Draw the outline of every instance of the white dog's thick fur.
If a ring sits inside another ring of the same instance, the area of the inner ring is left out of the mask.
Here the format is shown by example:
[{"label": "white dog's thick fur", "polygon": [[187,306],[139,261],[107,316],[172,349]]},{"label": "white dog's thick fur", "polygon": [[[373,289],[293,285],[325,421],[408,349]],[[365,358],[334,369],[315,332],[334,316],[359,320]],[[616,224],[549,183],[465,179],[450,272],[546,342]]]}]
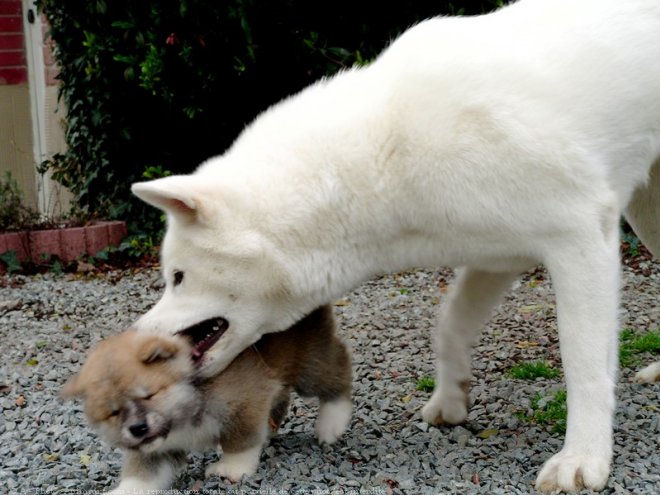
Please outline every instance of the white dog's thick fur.
[{"label": "white dog's thick fur", "polygon": [[162,299],[136,323],[140,330],[174,333],[208,318],[225,317],[230,329],[207,354],[203,372],[217,374],[241,351],[265,333],[285,329],[313,309],[334,299],[376,274],[429,265],[465,266],[445,306],[434,341],[438,355],[437,388],[422,414],[429,423],[459,423],[466,418],[467,385],[470,379],[470,349],[483,323],[515,275],[541,261],[549,271],[556,289],[560,340],[568,392],[568,422],[565,447],[545,464],[536,481],[541,490],[603,489],[607,481],[612,454],[612,426],[617,360],[617,315],[619,300],[618,222],[622,211],[645,243],[658,255],[660,242],[660,4],[657,0],[523,0],[492,14],[473,18],[431,19],[408,30],[373,63],[320,82],[264,112],[223,155],[209,160],[192,175],[170,177],[132,187],[137,196],[168,212],[168,230],[162,248],[162,266],[167,285]]}]

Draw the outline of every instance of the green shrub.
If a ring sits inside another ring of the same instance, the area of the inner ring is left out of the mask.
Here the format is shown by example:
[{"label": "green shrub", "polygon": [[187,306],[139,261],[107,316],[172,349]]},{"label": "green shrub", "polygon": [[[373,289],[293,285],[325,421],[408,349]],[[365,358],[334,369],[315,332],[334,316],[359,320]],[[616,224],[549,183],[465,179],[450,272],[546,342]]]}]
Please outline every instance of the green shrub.
[{"label": "green shrub", "polygon": [[163,228],[159,213],[130,196],[130,183],[141,179],[146,171],[160,168],[175,173],[190,173],[203,159],[222,153],[244,126],[266,107],[326,74],[372,59],[396,34],[420,19],[440,14],[471,14],[484,12],[502,4],[502,0],[488,0],[481,2],[449,2],[426,0],[402,2],[353,1],[313,2],[302,0],[111,0],[36,0],[49,21],[55,46],[54,55],[60,67],[60,97],[67,105],[66,131],[67,151],[42,164],[41,171],[50,170],[54,178],[71,190],[80,213],[127,220],[131,232],[153,232]]},{"label": "green shrub", "polygon": [[4,178],[0,177],[0,231],[13,231],[27,229],[39,222],[39,214],[28,207],[24,206],[23,195],[17,182],[9,171],[6,171]]}]

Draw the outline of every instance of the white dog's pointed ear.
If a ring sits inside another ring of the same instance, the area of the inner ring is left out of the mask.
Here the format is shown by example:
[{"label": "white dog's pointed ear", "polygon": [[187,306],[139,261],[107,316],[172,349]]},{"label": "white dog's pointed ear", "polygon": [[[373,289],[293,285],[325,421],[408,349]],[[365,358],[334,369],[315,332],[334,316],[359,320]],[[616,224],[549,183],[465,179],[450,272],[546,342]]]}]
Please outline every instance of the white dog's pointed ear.
[{"label": "white dog's pointed ear", "polygon": [[138,197],[144,201],[168,213],[181,217],[185,217],[192,219],[198,215],[200,205],[195,182],[191,176],[185,175],[176,175],[145,182],[134,183],[131,188],[132,192]]}]

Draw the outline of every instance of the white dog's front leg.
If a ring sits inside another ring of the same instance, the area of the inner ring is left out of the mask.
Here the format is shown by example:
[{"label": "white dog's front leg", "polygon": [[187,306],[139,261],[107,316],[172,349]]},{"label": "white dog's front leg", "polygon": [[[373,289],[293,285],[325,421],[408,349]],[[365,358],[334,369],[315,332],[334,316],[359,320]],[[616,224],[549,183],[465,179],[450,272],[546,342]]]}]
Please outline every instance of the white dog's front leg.
[{"label": "white dog's front leg", "polygon": [[575,239],[563,246],[555,246],[546,264],[551,276],[557,297],[558,323],[563,366],[566,378],[568,415],[566,436],[564,448],[545,463],[536,481],[536,488],[543,491],[575,491],[584,488],[600,490],[607,484],[612,456],[612,425],[615,403],[614,391],[618,364],[618,297],[620,278],[617,235]]},{"label": "white dog's front leg", "polygon": [[434,346],[437,356],[436,385],[432,396],[422,411],[423,420],[432,424],[458,424],[467,419],[468,393],[471,376],[471,348],[479,333],[484,322],[490,315],[494,307],[500,302],[503,292],[508,289],[515,278],[517,273],[492,273],[469,269],[465,269],[460,272],[443,308],[434,339]]}]

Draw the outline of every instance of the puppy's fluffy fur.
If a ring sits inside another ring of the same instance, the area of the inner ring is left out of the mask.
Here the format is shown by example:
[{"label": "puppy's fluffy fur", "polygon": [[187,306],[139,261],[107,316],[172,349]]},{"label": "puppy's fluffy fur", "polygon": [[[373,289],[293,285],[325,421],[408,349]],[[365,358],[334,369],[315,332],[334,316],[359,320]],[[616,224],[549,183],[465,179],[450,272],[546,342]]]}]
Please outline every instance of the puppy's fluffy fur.
[{"label": "puppy's fluffy fur", "polygon": [[240,355],[223,373],[211,379],[198,381],[186,339],[145,334],[129,331],[109,338],[93,350],[79,374],[71,378],[62,390],[65,397],[83,396],[87,418],[105,440],[124,449],[126,456],[120,486],[111,493],[125,493],[137,490],[168,488],[187,451],[220,445],[224,454],[222,460],[207,469],[207,475],[217,474],[235,481],[245,474],[254,474],[269,429],[276,430],[286,413],[291,388],[304,396],[316,396],[321,400],[316,434],[321,442],[332,443],[343,433],[350,419],[351,369],[349,352],[334,332],[335,323],[331,306],[325,306],[315,311],[285,332],[268,335]]}]

